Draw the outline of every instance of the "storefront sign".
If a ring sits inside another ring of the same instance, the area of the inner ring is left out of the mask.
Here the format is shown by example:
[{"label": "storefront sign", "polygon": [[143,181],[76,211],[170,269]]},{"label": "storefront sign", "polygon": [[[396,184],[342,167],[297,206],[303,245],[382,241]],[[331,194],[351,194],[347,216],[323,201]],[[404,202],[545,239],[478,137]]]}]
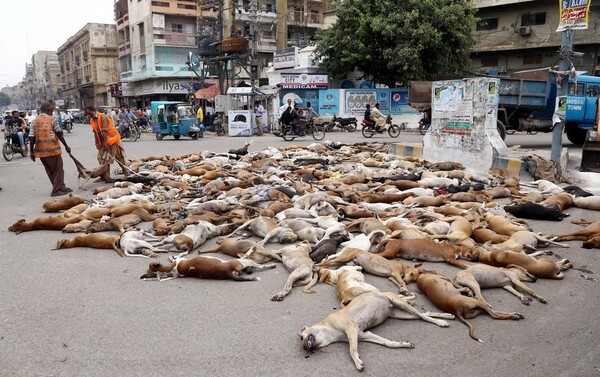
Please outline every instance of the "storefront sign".
[{"label": "storefront sign", "polygon": [[564,31],[568,29],[588,29],[588,21],[589,9],[591,0],[559,0],[560,8],[560,22],[556,32]]},{"label": "storefront sign", "polygon": [[294,68],[296,64],[297,59],[297,55],[298,47],[288,47],[290,48],[279,49],[274,52],[273,59],[273,68],[277,69],[290,68]]},{"label": "storefront sign", "polygon": [[281,89],[298,89],[319,90],[328,88],[328,75],[319,73],[281,73]]}]

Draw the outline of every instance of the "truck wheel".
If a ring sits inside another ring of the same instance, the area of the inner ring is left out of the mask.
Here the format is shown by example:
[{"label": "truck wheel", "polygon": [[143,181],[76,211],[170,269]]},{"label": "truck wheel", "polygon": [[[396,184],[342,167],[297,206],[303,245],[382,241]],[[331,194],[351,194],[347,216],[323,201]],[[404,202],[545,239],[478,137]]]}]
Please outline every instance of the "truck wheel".
[{"label": "truck wheel", "polygon": [[498,120],[497,123],[497,129],[500,136],[503,141],[505,140],[506,136],[506,129],[504,125],[501,121]]},{"label": "truck wheel", "polygon": [[573,123],[567,123],[566,128],[566,132],[568,140],[572,143],[576,145],[583,145],[585,138],[587,130],[579,128],[577,124]]}]

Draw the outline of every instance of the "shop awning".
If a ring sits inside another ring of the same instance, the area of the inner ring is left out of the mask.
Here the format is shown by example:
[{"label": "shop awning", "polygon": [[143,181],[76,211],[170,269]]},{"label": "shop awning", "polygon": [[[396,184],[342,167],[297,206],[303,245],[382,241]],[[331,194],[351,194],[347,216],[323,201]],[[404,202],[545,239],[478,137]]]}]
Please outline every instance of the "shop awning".
[{"label": "shop awning", "polygon": [[207,99],[215,97],[219,95],[220,95],[220,91],[218,85],[212,85],[205,88],[203,88],[195,92],[195,97],[198,99]]}]

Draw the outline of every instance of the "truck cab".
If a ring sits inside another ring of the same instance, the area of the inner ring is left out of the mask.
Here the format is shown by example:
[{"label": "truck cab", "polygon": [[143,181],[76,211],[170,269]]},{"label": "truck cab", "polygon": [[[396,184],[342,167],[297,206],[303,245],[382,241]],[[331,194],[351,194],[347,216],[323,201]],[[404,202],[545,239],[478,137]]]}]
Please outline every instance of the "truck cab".
[{"label": "truck cab", "polygon": [[600,77],[579,75],[576,81],[570,80],[568,90],[566,112],[566,122],[565,131],[569,140],[574,144],[581,145],[584,143],[587,130],[592,129],[594,125],[597,108],[597,104],[600,93]]}]

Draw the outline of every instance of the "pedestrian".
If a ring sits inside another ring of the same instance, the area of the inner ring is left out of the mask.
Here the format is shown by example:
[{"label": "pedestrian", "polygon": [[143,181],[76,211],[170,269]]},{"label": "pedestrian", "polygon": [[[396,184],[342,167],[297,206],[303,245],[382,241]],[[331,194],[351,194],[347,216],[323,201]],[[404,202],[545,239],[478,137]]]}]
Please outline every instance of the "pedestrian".
[{"label": "pedestrian", "polygon": [[291,98],[288,98],[286,103],[285,103],[279,108],[279,112],[280,116],[289,108],[293,108],[294,106],[294,105]]},{"label": "pedestrian", "polygon": [[67,144],[60,127],[56,118],[52,115],[54,111],[54,105],[50,103],[46,103],[41,106],[41,114],[34,120],[29,133],[30,147],[31,151],[30,156],[31,160],[35,162],[37,156],[39,157],[53,186],[51,194],[52,197],[65,195],[73,191],[70,188],[66,187],[64,181],[64,173],[61,147],[58,140],[63,144],[68,154],[72,151]]},{"label": "pedestrian", "polygon": [[110,165],[116,160],[120,163],[124,176],[128,176],[127,166],[125,160],[125,152],[121,141],[121,137],[113,122],[112,118],[106,114],[97,111],[95,107],[90,105],[83,110],[90,119],[90,123],[94,136],[96,147],[98,151],[97,157],[98,161],[102,168],[98,173],[99,177],[95,182],[101,182],[112,183],[113,181],[110,175]]},{"label": "pedestrian", "polygon": [[257,102],[256,100],[254,109],[255,113],[255,119],[257,130],[256,136],[262,136],[263,134],[263,124],[262,117],[265,112],[265,110],[258,100]]},{"label": "pedestrian", "polygon": [[20,117],[19,112],[15,110],[16,111],[12,111],[12,117],[6,121],[6,128],[10,131],[12,135],[16,135],[20,144],[21,152],[25,152],[26,150],[25,140],[26,121]]},{"label": "pedestrian", "polygon": [[198,124],[198,127],[202,127],[204,120],[204,115],[203,111],[202,106],[199,106],[197,112],[196,116]]},{"label": "pedestrian", "polygon": [[32,125],[32,122],[35,120],[36,116],[37,115],[33,115],[31,109],[29,112],[28,110],[27,116],[25,118],[27,125]]}]

